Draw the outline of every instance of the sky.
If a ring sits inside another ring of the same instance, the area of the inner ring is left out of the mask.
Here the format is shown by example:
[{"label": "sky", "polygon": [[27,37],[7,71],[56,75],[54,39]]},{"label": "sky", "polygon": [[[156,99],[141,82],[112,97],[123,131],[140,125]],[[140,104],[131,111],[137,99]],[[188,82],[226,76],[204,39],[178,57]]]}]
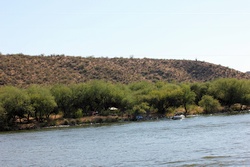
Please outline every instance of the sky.
[{"label": "sky", "polygon": [[86,57],[90,56],[99,57],[149,58],[162,59],[175,59],[198,60],[218,64],[238,70],[243,72],[250,71],[250,0],[44,0],[40,1],[32,0],[0,0],[0,53],[7,54],[21,53],[31,55],[40,55],[63,54],[73,56],[81,56]]}]

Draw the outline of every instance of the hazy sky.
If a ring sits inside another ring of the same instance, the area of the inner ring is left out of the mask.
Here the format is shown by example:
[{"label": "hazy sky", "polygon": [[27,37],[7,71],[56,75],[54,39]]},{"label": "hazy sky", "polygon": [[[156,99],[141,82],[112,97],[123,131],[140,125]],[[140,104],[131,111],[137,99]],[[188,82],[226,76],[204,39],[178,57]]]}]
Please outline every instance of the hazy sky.
[{"label": "hazy sky", "polygon": [[250,71],[250,0],[39,0],[0,0],[0,52],[4,54],[11,53],[20,53],[32,55],[39,55],[62,54],[76,56],[117,57],[125,57],[144,58],[181,59],[200,60],[222,65],[242,71]]}]

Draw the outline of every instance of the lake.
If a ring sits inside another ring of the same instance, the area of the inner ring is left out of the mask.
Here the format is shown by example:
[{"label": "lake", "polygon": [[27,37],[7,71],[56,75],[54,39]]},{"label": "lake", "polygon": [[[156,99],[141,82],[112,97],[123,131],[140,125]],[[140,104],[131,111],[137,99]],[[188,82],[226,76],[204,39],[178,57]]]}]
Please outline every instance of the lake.
[{"label": "lake", "polygon": [[63,128],[50,130],[46,130],[22,132],[0,133],[0,166],[8,166],[12,167],[19,166],[67,167],[71,166],[94,167],[108,167],[112,166],[116,167],[155,166],[243,166],[250,166],[250,114],[237,115],[201,116],[179,120],[165,120],[106,125],[104,126],[95,126],[72,128]]}]

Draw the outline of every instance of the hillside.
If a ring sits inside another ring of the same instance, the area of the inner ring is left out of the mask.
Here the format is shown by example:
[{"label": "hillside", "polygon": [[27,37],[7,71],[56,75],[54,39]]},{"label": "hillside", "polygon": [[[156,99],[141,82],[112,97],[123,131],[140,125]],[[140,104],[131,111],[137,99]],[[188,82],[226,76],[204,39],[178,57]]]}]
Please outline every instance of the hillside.
[{"label": "hillside", "polygon": [[219,78],[227,78],[250,79],[250,74],[244,73],[222,66],[200,61],[180,60],[149,59],[145,58],[144,59],[124,58],[96,58],[90,57],[86,58],[80,57],[74,57],[61,55],[47,56],[30,56],[19,54],[14,55],[0,55],[0,85],[18,85],[23,86],[31,84],[50,84],[61,83],[66,84],[83,82],[94,79],[101,79],[114,82],[129,83],[144,80],[148,80],[153,82],[161,80],[164,81],[173,81],[182,82],[186,81],[190,82],[201,81],[207,81]]}]

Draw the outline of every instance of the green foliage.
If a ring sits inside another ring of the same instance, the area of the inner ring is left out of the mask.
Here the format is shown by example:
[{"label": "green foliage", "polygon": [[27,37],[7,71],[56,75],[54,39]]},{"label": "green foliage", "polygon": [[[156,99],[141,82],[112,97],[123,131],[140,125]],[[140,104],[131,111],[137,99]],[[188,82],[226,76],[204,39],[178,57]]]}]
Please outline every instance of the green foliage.
[{"label": "green foliage", "polygon": [[181,90],[179,86],[177,85],[165,83],[164,85],[162,82],[160,87],[158,82],[156,85],[157,89],[155,89],[150,92],[148,97],[147,100],[151,106],[152,106],[157,109],[160,114],[164,114],[166,113],[168,108],[171,107],[177,107],[180,105],[181,105],[179,97],[181,96]]},{"label": "green foliage", "polygon": [[140,105],[135,105],[132,110],[134,115],[138,115],[145,114],[149,111],[150,108],[148,103],[142,102],[144,103],[138,104]]},{"label": "green foliage", "polygon": [[[6,86],[0,87],[0,128],[15,124],[25,118],[29,121],[30,116],[34,117],[39,121],[44,121],[44,118],[49,118],[50,114],[55,113],[62,112],[64,118],[80,118],[84,116],[91,115],[95,112],[102,116],[116,115],[120,116],[129,115],[148,115],[154,113],[170,115],[177,110],[185,111],[185,115],[199,105],[204,109],[206,113],[216,112],[221,108],[221,104],[224,106],[238,106],[234,109],[242,108],[243,105],[250,105],[250,80],[220,79],[212,82],[187,84],[178,84],[162,82],[151,83],[143,81],[126,85],[125,84],[113,83],[100,80],[95,80],[84,83],[67,85],[56,84],[50,87],[35,85],[30,86],[24,89],[11,86]],[[119,110],[110,110],[110,107],[114,107]]]},{"label": "green foliage", "polygon": [[31,111],[32,109],[30,105],[30,99],[26,92],[21,89],[19,89],[15,87],[9,86],[5,86],[7,87],[1,87],[0,90],[1,111],[2,118],[8,120],[3,120],[9,123],[11,123],[9,121],[15,122],[16,118],[16,116],[20,118],[20,119],[24,117],[24,115]]},{"label": "green foliage", "polygon": [[107,111],[110,107],[114,107],[118,108],[122,110],[125,110],[127,104],[129,103],[127,97],[126,99],[126,94],[120,85],[116,85],[108,82],[95,80],[86,83],[72,86],[73,100],[73,104],[75,108],[81,108],[84,112],[85,110],[85,115],[89,115],[93,112],[99,111],[97,112],[101,113]]},{"label": "green foliage", "polygon": [[139,95],[143,95],[147,94],[155,88],[154,86],[155,85],[151,83],[146,81],[142,81],[140,82],[136,82],[128,85],[129,89],[134,92],[134,93]]},{"label": "green foliage", "polygon": [[202,99],[202,97],[208,93],[209,83],[195,83],[191,84],[190,88],[196,95],[195,100],[195,102],[198,106],[198,102]]},{"label": "green foliage", "polygon": [[180,99],[183,106],[185,110],[185,115],[186,115],[188,111],[187,107],[188,109],[188,105],[192,104],[194,102],[196,94],[191,90],[189,85],[182,84],[181,87],[182,92],[181,97]]},{"label": "green foliage", "polygon": [[72,92],[72,104],[73,108],[80,109],[82,109],[82,111],[88,111],[90,107],[89,106],[91,105],[87,103],[89,103],[89,99],[87,97],[86,93],[88,88],[87,85],[82,83],[83,84],[75,84],[70,86],[70,88]]},{"label": "green foliage", "polygon": [[0,102],[0,130],[4,130],[7,125],[8,125],[7,118],[7,113],[5,109],[4,108]]},{"label": "green foliage", "polygon": [[208,95],[204,95],[201,100],[200,102],[199,100],[199,105],[204,108],[205,112],[208,113],[212,113],[217,112],[220,108],[221,106],[218,100],[214,99],[213,97]]},{"label": "green foliage", "polygon": [[51,93],[54,97],[57,104],[59,110],[63,112],[65,117],[69,118],[73,116],[73,112],[71,111],[75,111],[73,109],[72,101],[73,103],[73,97],[72,99],[73,94],[71,89],[68,86],[64,85],[54,85],[51,89]]},{"label": "green foliage", "polygon": [[209,93],[214,97],[220,101],[223,105],[231,106],[236,103],[246,104],[249,102],[248,97],[250,93],[249,87],[250,87],[249,81],[245,80],[229,79],[219,79],[212,82],[210,87],[209,88]]},{"label": "green foliage", "polygon": [[55,101],[55,99],[50,92],[49,89],[47,89],[43,87],[37,85],[33,85],[27,89],[28,94],[30,98],[31,104],[34,110],[34,112],[36,119],[41,121],[44,116],[47,118],[48,118],[50,114],[54,112],[55,108],[57,105]]},{"label": "green foliage", "polygon": [[146,102],[148,98],[150,93],[154,90],[155,90],[155,88],[154,84],[150,83],[151,82],[142,81],[140,82],[133,83],[128,85],[129,90],[131,94],[130,99],[133,105],[134,107],[134,105],[138,105],[143,102]]},{"label": "green foliage", "polygon": [[250,105],[250,80],[243,80],[240,82],[244,82],[242,84],[242,88],[244,91],[244,93],[242,95],[241,104],[246,105]]},{"label": "green foliage", "polygon": [[246,94],[243,98],[242,104],[249,105],[250,105],[250,94]]},{"label": "green foliage", "polygon": [[180,106],[183,106],[187,113],[187,109],[188,105],[193,103],[195,98],[195,93],[191,91],[189,85],[181,84],[183,85],[169,84],[166,83],[166,84],[159,87],[157,85],[158,89],[154,90],[150,93],[149,102],[152,105],[156,108],[157,108],[159,113],[164,114],[168,111],[171,111],[167,109],[169,108],[176,108]]},{"label": "green foliage", "polygon": [[75,112],[75,116],[73,117],[78,118],[84,117],[83,116],[83,114],[81,109],[79,109]]}]

